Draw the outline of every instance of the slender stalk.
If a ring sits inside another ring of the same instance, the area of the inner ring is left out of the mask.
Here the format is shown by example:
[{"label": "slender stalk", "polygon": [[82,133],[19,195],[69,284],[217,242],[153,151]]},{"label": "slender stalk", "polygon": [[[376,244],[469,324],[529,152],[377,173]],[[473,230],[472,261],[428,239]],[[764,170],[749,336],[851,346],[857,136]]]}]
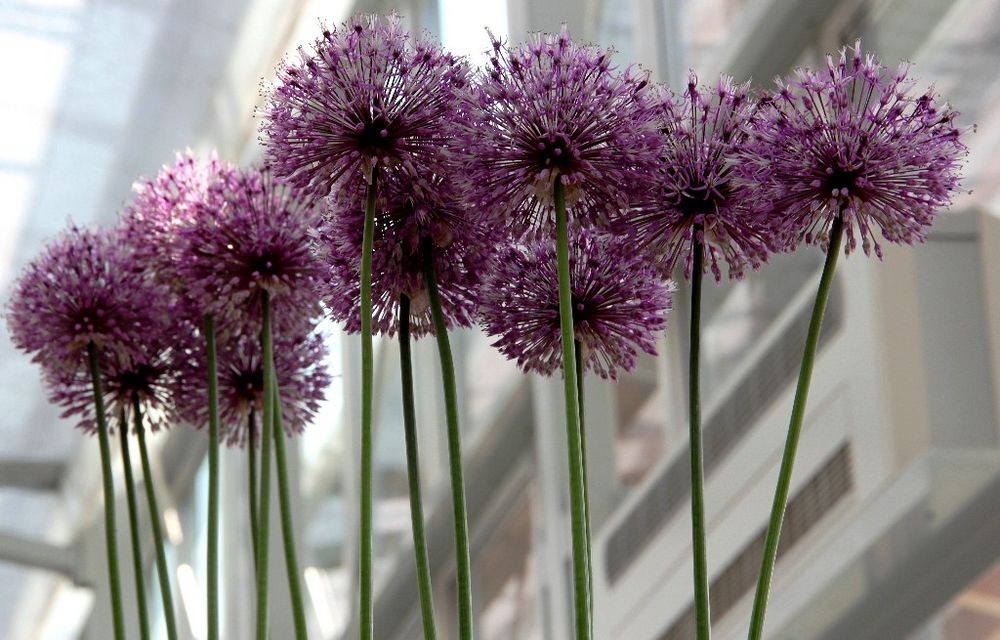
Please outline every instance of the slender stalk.
[{"label": "slender stalk", "polygon": [[448,446],[456,546],[456,566],[458,590],[459,639],[470,640],[473,636],[473,611],[470,549],[464,477],[462,465],[462,451],[457,398],[457,386],[453,359],[447,327],[443,314],[434,266],[432,246],[426,238],[423,242],[424,277],[427,285],[441,368],[445,402]]},{"label": "slender stalk", "polygon": [[114,631],[116,640],[124,640],[125,635],[118,561],[116,520],[115,515],[115,497],[112,472],[110,447],[97,350],[93,342],[89,342],[87,346],[89,366],[92,382],[101,459],[105,514],[105,534]]},{"label": "slender stalk", "polygon": [[435,627],[431,576],[424,527],[417,437],[410,338],[410,297],[402,294],[399,303],[399,339],[404,427],[411,518],[417,574],[418,590],[422,616],[424,640],[435,640],[437,636]]},{"label": "slender stalk", "polygon": [[270,483],[271,449],[273,438],[273,403],[274,397],[272,393],[274,375],[273,366],[273,343],[272,339],[270,294],[265,290],[262,294],[262,329],[261,333],[263,374],[263,400],[261,444],[258,531],[258,546],[256,560],[256,579],[257,597],[256,636],[257,640],[267,640],[269,623],[268,597],[269,593],[269,556],[270,502],[271,492]]},{"label": "slender stalk", "polygon": [[149,620],[146,596],[138,512],[133,471],[130,456],[128,437],[129,427],[124,406],[120,409],[119,424],[121,452],[125,479],[135,584],[135,590],[140,628],[140,637],[144,640],[149,640]]},{"label": "slender stalk", "polygon": [[374,635],[373,612],[373,439],[372,428],[373,406],[374,360],[372,337],[372,272],[374,221],[377,191],[378,166],[372,169],[371,181],[368,185],[364,220],[360,272],[360,306],[362,369],[361,479],[360,484],[361,501],[360,512],[360,637],[364,640],[373,640]]},{"label": "slender stalk", "polygon": [[592,536],[589,503],[589,483],[585,411],[583,344],[578,340],[574,340],[574,349],[577,384],[577,391],[579,411],[578,416],[580,424],[582,473],[584,481],[584,502],[587,539],[588,598],[590,613],[591,635],[593,635],[593,581],[592,548]]},{"label": "slender stalk", "polygon": [[575,356],[569,257],[568,223],[562,182],[557,179],[554,184],[554,200],[556,216],[557,262],[559,286],[559,304],[561,335],[563,352],[563,371],[569,465],[570,494],[576,637],[580,640],[589,640],[591,636],[591,622],[588,560],[589,552],[585,477],[583,471],[582,444]]},{"label": "slender stalk", "polygon": [[697,639],[704,640],[710,639],[710,601],[707,566],[707,533],[705,520],[703,454],[701,423],[700,390],[700,350],[701,306],[703,271],[703,244],[698,238],[701,229],[696,228],[694,233],[691,281],[690,336],[689,361],[689,424],[691,484],[691,500],[694,579],[694,591]]},{"label": "slender stalk", "polygon": [[204,319],[204,330],[206,342],[208,377],[209,413],[208,476],[208,495],[207,586],[207,628],[209,640],[218,640],[219,636],[218,592],[219,588],[218,562],[219,522],[219,446],[220,434],[218,400],[218,379],[214,319],[211,314],[205,314]]},{"label": "slender stalk", "polygon": [[285,445],[285,435],[282,422],[280,396],[277,380],[272,376],[273,431],[275,448],[275,457],[277,473],[279,505],[287,575],[291,599],[296,639],[303,640],[308,637],[300,574],[295,544],[295,531],[292,512]]},{"label": "slender stalk", "polygon": [[762,637],[767,602],[777,554],[780,532],[787,503],[794,463],[805,411],[821,326],[827,304],[843,238],[843,220],[839,215],[832,224],[826,258],[817,293],[808,330],[789,426],[772,507],[759,580],[757,585],[749,634],[749,639],[758,640]]},{"label": "slender stalk", "polygon": [[255,567],[259,550],[258,478],[257,467],[256,419],[255,411],[252,407],[248,413],[248,441],[247,445],[248,455],[248,496],[252,546],[254,567]]},{"label": "slender stalk", "polygon": [[145,437],[140,404],[137,396],[132,397],[134,426],[139,446],[141,464],[143,472],[143,483],[145,488],[156,555],[157,570],[168,640],[177,640],[177,633],[173,601],[173,593],[170,582],[170,574],[167,566],[161,522],[161,512],[158,505]]}]

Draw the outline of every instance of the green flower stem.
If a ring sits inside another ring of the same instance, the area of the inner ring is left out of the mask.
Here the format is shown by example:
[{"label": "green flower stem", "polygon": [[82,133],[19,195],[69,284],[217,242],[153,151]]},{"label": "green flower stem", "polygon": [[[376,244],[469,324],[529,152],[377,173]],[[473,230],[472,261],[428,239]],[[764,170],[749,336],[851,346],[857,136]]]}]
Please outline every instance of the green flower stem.
[{"label": "green flower stem", "polygon": [[141,407],[138,396],[132,398],[134,427],[139,447],[141,464],[143,472],[143,483],[145,487],[156,556],[157,570],[168,640],[178,640],[173,602],[173,593],[170,582],[170,575],[167,564],[161,522],[161,512],[158,505],[145,436],[145,432],[142,420]]},{"label": "green flower stem", "polygon": [[128,439],[129,427],[124,406],[119,414],[119,425],[121,452],[125,479],[135,584],[135,590],[140,628],[140,637],[144,640],[149,640],[149,620],[147,604],[139,528],[139,520],[133,472],[130,455]]},{"label": "green flower stem", "polygon": [[105,514],[105,532],[114,632],[116,640],[124,640],[125,636],[118,561],[116,520],[115,515],[115,497],[111,464],[110,444],[104,404],[97,350],[93,342],[89,342],[87,346],[89,365],[92,382],[101,459]]},{"label": "green flower stem", "polygon": [[291,600],[296,640],[303,640],[308,638],[304,602],[302,594],[301,578],[295,545],[295,529],[293,521],[285,446],[285,435],[282,422],[279,386],[277,381],[272,375],[272,386],[273,428],[280,514],[287,575]]},{"label": "green flower stem", "polygon": [[414,551],[417,570],[417,578],[423,625],[424,640],[435,640],[437,636],[434,619],[433,592],[424,527],[416,423],[410,338],[410,297],[402,293],[399,303],[399,343],[404,426],[411,520],[414,544]]},{"label": "green flower stem", "polygon": [[378,166],[372,169],[367,192],[363,231],[360,273],[360,308],[362,367],[361,446],[360,519],[360,637],[364,640],[373,640],[374,635],[373,612],[373,437],[372,428],[373,406],[374,362],[372,335],[372,271],[374,224],[377,190]]},{"label": "green flower stem", "polygon": [[440,361],[445,402],[448,446],[456,546],[456,565],[458,592],[459,640],[470,640],[473,636],[473,609],[470,549],[462,454],[461,437],[458,412],[457,389],[453,358],[435,273],[433,251],[430,242],[425,238],[423,242],[423,269],[428,291]]},{"label": "green flower stem", "polygon": [[256,636],[257,640],[267,640],[269,623],[268,597],[269,593],[269,558],[270,502],[271,492],[270,483],[271,449],[273,438],[273,394],[269,392],[273,387],[274,371],[270,297],[266,289],[262,294],[262,329],[261,334],[263,369],[263,406],[261,443],[258,544],[256,560],[256,581],[257,597]]},{"label": "green flower stem", "polygon": [[800,372],[794,397],[792,411],[771,512],[761,569],[755,595],[749,636],[750,640],[758,640],[762,637],[766,607],[777,554],[780,533],[789,492],[796,453],[802,427],[821,326],[827,304],[842,243],[844,230],[842,217],[838,216],[831,226],[829,244],[808,330]]},{"label": "green flower stem", "polygon": [[558,178],[554,184],[554,199],[556,218],[557,262],[558,273],[560,322],[563,354],[563,370],[569,466],[575,623],[577,640],[589,640],[591,636],[591,623],[588,558],[589,554],[586,493],[582,453],[582,442],[575,357],[570,274],[568,225],[563,186]]},{"label": "green flower stem", "polygon": [[705,520],[703,455],[700,398],[700,350],[701,308],[703,269],[703,243],[698,238],[701,229],[694,229],[691,281],[690,335],[689,362],[689,431],[690,447],[692,532],[694,577],[694,591],[697,639],[704,640],[710,639],[710,600],[707,565],[707,530]]},{"label": "green flower stem", "polygon": [[583,344],[578,340],[574,340],[574,349],[577,384],[577,393],[579,409],[578,417],[580,424],[582,473],[584,481],[584,502],[587,539],[588,603],[590,613],[591,635],[593,635],[593,577],[592,550],[592,536],[589,503],[589,481],[587,456],[584,384],[584,363]]},{"label": "green flower stem", "polygon": [[248,440],[247,444],[248,456],[248,496],[252,546],[254,567],[256,566],[257,556],[259,552],[259,540],[258,487],[256,428],[255,412],[252,407],[248,413]]},{"label": "green flower stem", "polygon": [[208,483],[208,489],[207,592],[207,628],[209,640],[219,640],[219,620],[218,601],[219,579],[218,571],[219,515],[220,500],[219,495],[219,446],[220,434],[218,400],[218,380],[214,318],[210,313],[203,316],[207,355],[209,403]]}]

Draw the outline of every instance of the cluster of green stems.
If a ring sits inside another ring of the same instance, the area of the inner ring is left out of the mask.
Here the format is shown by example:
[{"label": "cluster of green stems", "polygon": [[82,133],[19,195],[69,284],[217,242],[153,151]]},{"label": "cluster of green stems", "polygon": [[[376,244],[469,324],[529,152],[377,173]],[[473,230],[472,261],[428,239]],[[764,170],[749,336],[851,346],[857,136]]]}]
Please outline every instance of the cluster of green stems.
[{"label": "cluster of green stems", "polygon": [[258,454],[256,438],[256,412],[252,407],[248,411],[248,497],[257,602],[255,636],[259,640],[267,640],[270,632],[269,624],[270,614],[269,601],[271,498],[271,459],[273,454],[277,484],[278,507],[287,579],[292,608],[292,620],[296,640],[305,640],[308,636],[304,602],[296,546],[287,458],[280,392],[280,382],[275,374],[271,295],[265,289],[261,297],[261,350],[263,366],[260,449]]},{"label": "cluster of green stems", "polygon": [[[574,629],[577,640],[593,640],[593,577],[586,452],[583,345],[576,338],[573,323],[568,221],[563,186],[557,179],[553,189],[560,318],[571,519]],[[700,228],[693,231],[690,295],[689,390],[689,419],[693,569],[696,630],[698,640],[710,639],[711,622],[704,492],[704,460],[701,425],[700,380],[700,341],[704,247]],[[787,504],[791,476],[821,325],[842,240],[843,224],[839,217],[831,229],[827,257],[812,316],[769,526],[753,610],[750,639],[760,638],[783,515]],[[410,298],[403,294],[399,300],[399,339],[404,426],[414,547],[424,638],[436,638],[431,578],[422,510],[410,340]],[[453,366],[434,276],[432,250],[428,243],[424,248],[426,282],[430,296],[444,377],[456,531],[460,612],[459,638],[471,639],[471,591],[467,591],[469,554]],[[366,215],[364,252],[371,251],[369,223],[374,219],[375,182],[370,187]],[[362,296],[370,294],[370,253],[362,254]],[[373,631],[370,610],[367,619],[363,608],[361,638],[371,640]],[[365,544],[362,540],[362,602],[366,602],[364,579],[372,558],[364,554]],[[362,424],[362,442],[370,444],[370,407]],[[369,466],[362,472],[370,475],[370,452],[361,454]],[[370,535],[371,522],[362,523],[362,535]],[[371,513],[371,505],[362,505],[362,514]],[[362,313],[371,311],[362,299]],[[362,400],[371,401],[370,388]]]},{"label": "cluster of green stems", "polygon": [[[591,640],[593,636],[593,587],[583,391],[583,356],[581,343],[575,339],[572,314],[567,215],[562,184],[557,180],[554,185],[554,196],[561,338],[563,351],[563,373],[569,465],[575,627],[577,640]],[[781,527],[788,500],[791,478],[804,416],[821,327],[843,238],[842,214],[831,225],[826,257],[808,331],[765,542],[764,552],[753,606],[749,640],[761,640],[769,590],[776,559]],[[705,250],[702,229],[695,227],[692,234],[692,257],[690,291],[689,356],[689,436],[693,573],[696,632],[697,640],[708,640],[711,635],[711,621],[708,564],[700,390],[700,350],[702,287]]]},{"label": "cluster of green stems", "polygon": [[[265,290],[261,297],[263,384],[260,439],[257,443],[255,409],[248,411],[248,491],[256,598],[256,640],[267,640],[269,633],[269,555],[272,452],[275,460],[281,528],[296,640],[308,637],[295,542],[279,386],[275,376],[270,295]],[[553,189],[571,519],[574,622],[577,640],[593,639],[593,591],[584,409],[584,353],[573,327],[568,221],[563,186],[557,179]],[[810,322],[766,537],[760,573],[753,605],[749,640],[761,639],[768,597],[821,328],[843,237],[843,222],[840,216],[832,224],[826,258]],[[378,175],[374,170],[367,192],[361,259],[361,326],[362,350],[360,638],[373,640],[373,431],[372,258]],[[443,384],[455,535],[458,594],[458,638],[466,640],[473,638],[473,612],[468,522],[454,363],[435,273],[433,245],[426,239],[421,246],[423,269],[439,356]],[[689,419],[693,569],[697,640],[709,640],[711,626],[704,493],[704,478],[700,397],[700,337],[704,248],[698,228],[692,235],[689,341]],[[405,293],[399,297],[399,339],[405,444],[417,580],[424,639],[436,639],[432,584],[422,505],[410,332],[411,300]],[[204,317],[209,391],[207,617],[209,640],[219,639],[218,594],[220,439],[217,359],[214,320],[210,313]],[[125,640],[109,430],[106,418],[97,346],[92,343],[86,348],[92,381],[102,466],[107,557],[115,639]],[[140,399],[133,394],[131,408],[156,554],[156,564],[168,640],[178,638],[159,510],[149,458]],[[151,637],[141,547],[140,522],[128,439],[129,426],[125,407],[120,408],[119,423],[141,639]]]},{"label": "cluster of green stems", "polygon": [[[456,548],[455,555],[457,580],[458,637],[462,640],[472,640],[474,629],[470,548],[455,367],[435,269],[433,244],[425,237],[420,246],[422,269],[438,351],[443,388],[454,529]],[[373,435],[372,431],[373,371],[371,277],[375,212],[379,175],[375,168],[367,189],[360,274],[361,278],[362,387],[361,462],[361,590],[360,637],[364,640],[372,640],[374,635],[372,577],[373,495]],[[404,429],[411,517],[421,613],[424,637],[429,640],[437,637],[432,595],[433,591],[422,505],[417,432],[413,382],[410,324],[411,316],[410,297],[404,294],[399,297],[399,340]]]},{"label": "cluster of green stems", "polygon": [[[834,220],[831,226],[825,260],[809,324],[783,452],[765,540],[764,550],[752,610],[748,640],[760,640],[762,636],[769,592],[774,571],[781,529],[788,500],[795,458],[802,427],[822,323],[830,293],[844,234],[843,211]],[[711,632],[710,596],[707,563],[707,532],[704,503],[704,480],[700,401],[700,357],[701,295],[704,253],[700,230],[696,228],[692,236],[693,250],[691,286],[689,361],[689,407],[692,526],[696,636],[698,640],[709,640]]]},{"label": "cluster of green stems", "polygon": [[[112,469],[109,428],[105,411],[98,349],[92,342],[87,345],[88,363],[92,382],[101,460],[108,572],[111,595],[113,629],[115,640],[122,640],[126,637],[117,543],[117,528],[115,512],[116,501]],[[174,640],[178,638],[169,570],[167,564],[159,508],[145,434],[141,404],[138,395],[132,395],[131,402],[133,427],[139,447],[142,475],[156,555],[156,564],[165,623],[168,640]],[[150,638],[150,623],[146,598],[139,510],[130,452],[129,427],[126,409],[122,405],[119,412],[119,432],[127,500],[136,600],[140,637],[144,640]]]},{"label": "cluster of green stems", "polygon": [[[308,638],[305,611],[295,545],[289,481],[278,383],[275,379],[270,296],[264,291],[261,306],[262,328],[261,337],[264,385],[260,449],[257,453],[255,411],[250,409],[248,416],[249,507],[256,595],[256,639],[267,640],[269,632],[269,547],[271,455],[273,442],[281,526],[296,640]],[[208,640],[219,640],[219,524],[220,436],[217,357],[214,317],[210,314],[204,316],[209,400],[207,585],[206,620]],[[106,418],[98,348],[91,342],[87,349],[93,391],[102,466],[107,557],[115,640],[125,640],[125,618],[120,577],[109,427]],[[141,402],[136,393],[131,398],[132,427],[137,439],[156,557],[156,564],[168,640],[177,640],[177,625],[159,508],[145,434]],[[139,630],[142,640],[150,639],[150,620],[146,599],[141,529],[131,458],[127,413],[124,405],[119,411],[119,431],[125,479]]]}]

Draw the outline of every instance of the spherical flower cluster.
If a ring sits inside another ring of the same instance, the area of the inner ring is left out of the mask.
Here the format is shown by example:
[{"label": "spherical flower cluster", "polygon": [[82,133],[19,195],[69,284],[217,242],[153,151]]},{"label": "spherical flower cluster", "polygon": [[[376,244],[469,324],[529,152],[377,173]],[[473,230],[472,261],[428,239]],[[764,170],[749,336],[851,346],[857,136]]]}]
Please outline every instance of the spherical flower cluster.
[{"label": "spherical flower cluster", "polygon": [[683,265],[685,277],[691,277],[694,243],[700,243],[704,249],[703,270],[712,273],[718,282],[723,278],[720,262],[726,263],[729,278],[742,278],[747,267],[757,269],[769,253],[767,223],[768,203],[756,195],[757,181],[739,177],[735,170],[737,155],[753,130],[755,103],[749,95],[749,83],[736,85],[729,76],[721,76],[715,87],[699,87],[696,76],[691,73],[685,93],[674,98],[665,90],[661,105],[661,124],[664,143],[660,168],[645,198],[628,216],[628,224],[647,245],[651,255],[668,277],[679,262]]},{"label": "spherical flower cluster", "polygon": [[583,347],[583,366],[607,378],[633,367],[640,350],[652,353],[671,304],[673,285],[665,280],[679,263],[690,277],[696,245],[704,249],[703,271],[740,278],[776,250],[793,248],[800,242],[826,244],[832,224],[844,225],[847,253],[858,247],[882,257],[881,240],[917,243],[958,189],[964,147],[954,112],[930,90],[916,94],[905,65],[892,74],[857,45],[830,58],[822,71],[802,70],[759,101],[725,75],[712,88],[700,87],[693,73],[683,94],[672,96],[634,68],[613,69],[609,51],[573,43],[566,28],[511,48],[492,36],[491,61],[473,84],[468,65],[431,41],[411,38],[396,17],[359,16],[323,35],[283,68],[265,107],[262,131],[268,169],[240,169],[212,158],[202,165],[188,151],[152,178],[140,180],[116,230],[69,229],[26,268],[15,288],[6,314],[13,342],[42,366],[52,398],[86,429],[94,429],[85,353],[92,344],[99,355],[108,410],[128,410],[135,398],[150,416],[204,423],[208,409],[201,315],[215,314],[226,440],[241,443],[261,405],[260,306],[263,291],[272,299],[276,364],[287,428],[294,433],[313,415],[328,380],[323,342],[317,332],[318,298],[349,331],[360,330],[360,274],[365,192],[374,184],[373,331],[391,335],[398,329],[400,297],[410,298],[413,336],[433,333],[424,260],[432,261],[448,327],[469,326],[478,316],[498,348],[525,369],[550,374],[562,365],[555,249],[550,233],[557,190],[562,192],[573,220],[571,258],[574,334]]},{"label": "spherical flower cluster", "polygon": [[238,170],[227,181],[215,183],[209,190],[217,193],[210,201],[221,203],[217,208],[207,204],[199,205],[190,221],[176,229],[178,252],[177,272],[184,282],[185,294],[202,313],[212,313],[220,317],[232,316],[241,317],[258,312],[262,292],[268,292],[273,300],[291,309],[305,309],[312,304],[319,266],[312,253],[310,231],[318,221],[318,210],[298,192],[276,180],[267,171],[252,168]]},{"label": "spherical flower cluster", "polygon": [[469,181],[475,188],[479,207],[497,225],[508,225],[517,235],[549,225],[553,219],[553,193],[556,179],[565,189],[566,202],[576,220],[585,224],[603,223],[618,216],[637,199],[641,178],[655,166],[659,143],[654,95],[647,85],[647,75],[630,67],[621,72],[611,67],[610,52],[572,42],[565,24],[558,35],[534,34],[527,44],[511,49],[492,36],[493,54],[471,96],[463,128],[464,146],[470,155],[467,171]]},{"label": "spherical flower cluster", "polygon": [[[165,344],[166,334],[162,334],[149,337],[141,351],[128,365],[114,359],[102,364],[102,388],[105,406],[109,416],[125,415],[129,426],[137,400],[145,424],[156,430],[170,425],[174,418],[173,392],[177,374],[170,361],[170,347]],[[64,370],[47,373],[44,378],[53,403],[64,408],[63,417],[78,419],[78,427],[89,432],[96,432],[96,426],[92,381],[89,371],[80,368],[74,371]]]},{"label": "spherical flower cluster", "polygon": [[458,106],[458,91],[467,85],[469,71],[465,62],[445,52],[431,40],[415,40],[403,29],[397,16],[357,15],[338,29],[325,29],[310,49],[299,49],[298,60],[283,65],[264,111],[262,130],[267,162],[279,177],[324,197],[341,178],[356,174],[369,176],[377,163],[418,181],[426,176],[442,174],[438,166],[447,159],[446,149]]},{"label": "spherical flower cluster", "polygon": [[[281,401],[283,427],[289,435],[301,433],[317,411],[331,380],[326,364],[328,352],[323,335],[313,322],[298,321],[274,327],[273,346],[275,373]],[[221,333],[217,338],[219,411],[222,439],[231,446],[241,446],[247,441],[251,420],[259,427],[263,405],[263,365],[259,327],[252,324]],[[208,421],[208,373],[204,338],[193,330],[184,344],[176,350],[173,365],[178,372],[174,396],[179,416],[196,427],[204,427]]]},{"label": "spherical flower cluster", "polygon": [[[672,302],[673,283],[662,279],[628,237],[577,230],[571,238],[570,269],[575,338],[583,345],[584,366],[602,377],[616,379],[619,370],[633,370],[639,349],[655,356],[655,333],[664,328]],[[498,256],[482,294],[481,316],[486,333],[497,338],[494,346],[524,369],[548,375],[562,367],[562,355],[555,250],[552,240],[538,239],[523,247],[511,246]]]},{"label": "spherical flower cluster", "polygon": [[151,281],[121,234],[115,231],[83,229],[73,226],[48,245],[42,254],[27,266],[16,283],[7,311],[7,320],[14,345],[34,358],[49,375],[65,376],[85,367],[88,344],[94,344],[103,366],[125,368],[141,361],[149,337],[163,334],[167,321],[163,301],[169,300],[169,292]]},{"label": "spherical flower cluster", "polygon": [[[489,244],[483,227],[469,217],[465,196],[448,180],[436,176],[426,188],[398,176],[380,180],[375,219],[373,270],[373,329],[375,333],[393,335],[398,328],[399,297],[406,294],[411,300],[411,334],[416,337],[434,332],[424,271],[425,252],[431,253],[443,311],[448,326],[469,326],[473,323],[481,278],[486,269]],[[358,284],[364,220],[364,210],[358,206],[358,197],[345,189],[341,194],[328,200],[328,210],[320,227],[317,248],[327,266],[327,277],[318,290],[334,319],[344,322],[348,332],[360,331],[359,301],[361,292]],[[356,190],[364,189],[363,181],[357,181]]]},{"label": "spherical flower cluster", "polygon": [[905,64],[892,74],[871,55],[863,55],[859,42],[852,50],[842,49],[839,58],[828,57],[825,71],[798,70],[794,80],[779,81],[779,90],[765,103],[754,143],[748,146],[743,163],[744,170],[766,182],[758,197],[772,204],[779,232],[791,247],[800,241],[825,243],[833,220],[842,218],[847,239],[845,250],[849,254],[860,241],[863,251],[883,256],[877,233],[890,242],[911,244],[923,240],[938,211],[949,204],[958,186],[961,162],[967,150],[960,140],[961,130],[953,123],[958,114],[945,104],[939,104],[932,89],[916,96]]},{"label": "spherical flower cluster", "polygon": [[178,261],[177,229],[189,223],[198,215],[203,215],[205,211],[215,212],[222,206],[220,189],[213,187],[232,179],[237,170],[234,165],[220,161],[213,153],[203,164],[189,151],[177,154],[175,164],[162,167],[155,177],[139,179],[133,186],[134,195],[121,216],[120,225],[138,260],[154,269],[160,279],[167,281],[175,278],[174,269]]}]

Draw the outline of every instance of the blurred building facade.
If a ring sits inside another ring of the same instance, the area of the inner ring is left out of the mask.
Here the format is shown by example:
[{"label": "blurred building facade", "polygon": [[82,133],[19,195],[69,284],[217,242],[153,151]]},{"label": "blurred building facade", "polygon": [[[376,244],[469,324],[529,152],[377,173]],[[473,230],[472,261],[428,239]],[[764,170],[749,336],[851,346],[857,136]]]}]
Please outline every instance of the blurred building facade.
[{"label": "blurred building facade", "polygon": [[[9,90],[0,97],[0,226],[0,277],[5,291],[20,268],[69,217],[82,222],[111,222],[137,176],[152,174],[184,146],[242,162],[258,158],[255,112],[260,78],[269,79],[280,57],[312,39],[319,18],[336,23],[353,11],[398,11],[414,30],[426,30],[477,63],[489,44],[483,26],[515,42],[532,30],[554,30],[565,20],[576,37],[616,47],[619,63],[640,62],[659,80],[680,89],[691,67],[708,83],[722,70],[767,88],[770,79],[860,38],[889,65],[906,58],[979,129],[970,138],[967,189],[920,248],[889,248],[883,263],[855,255],[841,263],[824,328],[771,598],[766,637],[784,640],[842,639],[985,640],[1000,636],[1000,263],[1000,0],[397,0],[219,0],[6,0],[0,4],[0,70]],[[568,640],[572,637],[569,514],[560,382],[521,374],[476,330],[454,335],[461,396],[479,640]],[[693,637],[686,408],[686,297],[682,286],[657,358],[645,357],[621,382],[585,381],[594,549],[596,636],[602,640],[685,640]],[[706,290],[703,385],[712,616],[717,639],[744,637],[803,342],[822,257],[817,250],[779,257],[741,283]],[[47,403],[36,373],[3,336],[0,347],[0,637],[21,640],[110,637],[96,444],[75,433]],[[352,637],[356,565],[358,344],[330,328],[337,382],[321,414],[293,453],[298,529],[313,638]],[[410,640],[421,637],[408,511],[396,343],[376,340],[376,636],[381,640]],[[182,638],[204,638],[204,435],[180,427],[155,438],[157,480],[164,506]],[[443,411],[435,346],[424,339],[414,346],[425,506],[441,638],[455,638],[453,542]],[[224,638],[251,638],[252,576],[245,508],[244,455],[223,456]],[[283,563],[274,561],[274,638],[293,637]],[[151,553],[147,553],[150,603],[159,617]]]}]

